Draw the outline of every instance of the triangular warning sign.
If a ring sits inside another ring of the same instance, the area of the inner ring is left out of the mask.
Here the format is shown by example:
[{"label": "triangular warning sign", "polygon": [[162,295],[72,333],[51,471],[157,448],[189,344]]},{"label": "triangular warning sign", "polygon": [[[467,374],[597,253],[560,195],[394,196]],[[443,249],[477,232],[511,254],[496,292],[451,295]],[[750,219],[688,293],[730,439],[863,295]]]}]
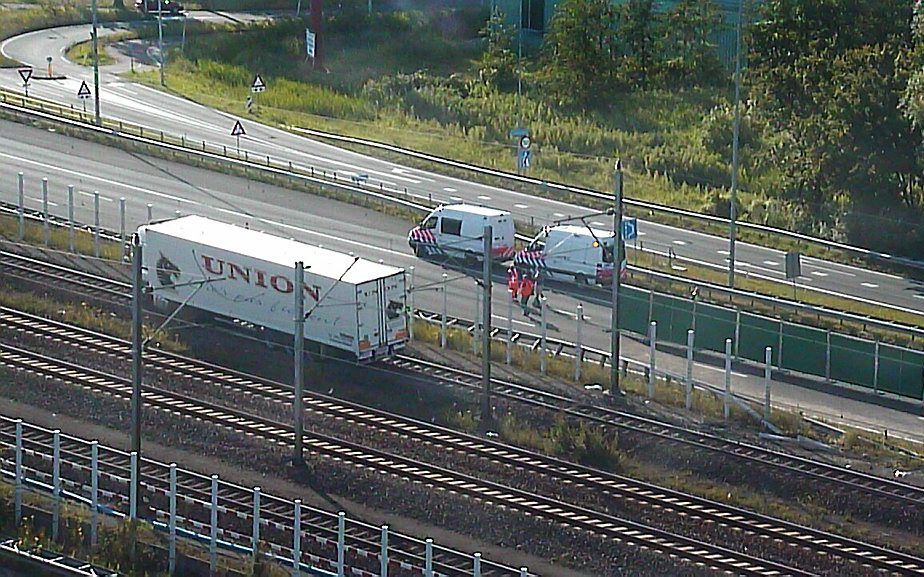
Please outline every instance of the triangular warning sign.
[{"label": "triangular warning sign", "polygon": [[77,97],[83,99],[90,98],[91,92],[89,87],[86,82],[87,81],[82,81],[81,85],[77,93]]},{"label": "triangular warning sign", "polygon": [[261,76],[257,74],[254,79],[251,88],[252,92],[262,92],[266,90],[266,85]]},{"label": "triangular warning sign", "polygon": [[246,133],[241,123],[238,119],[233,126],[231,133],[232,136],[238,136],[247,134]]},{"label": "triangular warning sign", "polygon": [[28,83],[33,73],[33,69],[30,67],[25,67],[19,68],[17,70],[24,84]]}]

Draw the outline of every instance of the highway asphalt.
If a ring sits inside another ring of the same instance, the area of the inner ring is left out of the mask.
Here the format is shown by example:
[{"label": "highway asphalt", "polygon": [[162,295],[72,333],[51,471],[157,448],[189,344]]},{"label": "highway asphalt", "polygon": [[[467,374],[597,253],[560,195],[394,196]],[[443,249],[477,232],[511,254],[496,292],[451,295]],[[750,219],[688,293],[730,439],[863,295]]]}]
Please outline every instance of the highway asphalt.
[{"label": "highway asphalt", "polygon": [[[520,220],[543,224],[560,219],[590,213],[586,208],[415,169],[348,151],[241,118],[247,133],[241,140],[242,148],[258,156],[268,155],[301,167],[312,167],[345,176],[367,175],[369,183],[426,196],[443,203],[464,201],[511,210]],[[160,91],[133,83],[125,73],[130,65],[124,57],[115,64],[101,69],[101,107],[102,115],[198,140],[233,147],[236,143],[230,132],[237,118]],[[52,56],[55,73],[66,75],[64,80],[32,80],[30,94],[77,107],[83,104],[75,97],[82,80],[92,84],[92,70],[69,62],[62,56],[66,47],[89,37],[89,26],[74,26],[30,33],[7,40],[0,47],[4,55],[33,66],[38,77],[44,70],[46,56]],[[852,298],[924,312],[924,286],[915,280],[818,259],[803,258],[803,276],[797,281],[801,286],[832,292]],[[671,249],[680,256],[718,267],[727,267],[727,239],[640,220],[640,240],[646,248],[666,252]],[[783,281],[784,254],[779,251],[738,242],[737,270],[743,274]],[[0,70],[0,86],[21,92],[21,81],[15,69]],[[611,218],[592,218],[591,225],[611,228]],[[192,13],[190,17],[221,18],[209,13]],[[108,25],[101,34],[119,30],[121,25]],[[627,177],[626,191],[631,197],[632,179]],[[242,102],[249,94],[246,90],[241,93]]]},{"label": "highway asphalt", "polygon": [[[442,291],[432,290],[440,286],[443,272],[453,279],[447,287],[449,314],[472,319],[476,311],[474,279],[414,257],[405,240],[410,223],[356,206],[235,177],[134,154],[31,127],[0,121],[0,201],[16,202],[16,172],[24,172],[26,187],[26,205],[33,209],[41,208],[41,178],[49,178],[49,211],[62,218],[67,215],[66,185],[76,185],[75,219],[84,223],[93,223],[93,191],[100,191],[101,224],[114,231],[119,229],[119,197],[125,198],[128,231],[147,221],[147,205],[151,203],[154,219],[194,213],[349,253],[409,269],[414,266],[415,306],[440,312],[443,301]],[[875,430],[887,428],[893,433],[924,439],[919,416],[783,383],[774,383],[774,402],[833,420]],[[576,336],[575,312],[577,301],[568,295],[549,293],[548,335],[573,342]],[[584,342],[588,346],[609,350],[609,308],[585,302]],[[763,398],[763,380],[738,367],[733,373],[733,389],[755,399]],[[503,284],[494,284],[493,321],[497,327],[506,328],[509,298]],[[705,362],[696,364],[695,377],[719,387],[725,382],[723,370]],[[647,346],[633,339],[623,337],[623,354],[647,363]],[[539,333],[537,314],[529,318],[513,308],[514,329]],[[681,375],[683,360],[659,352],[660,364]]]}]

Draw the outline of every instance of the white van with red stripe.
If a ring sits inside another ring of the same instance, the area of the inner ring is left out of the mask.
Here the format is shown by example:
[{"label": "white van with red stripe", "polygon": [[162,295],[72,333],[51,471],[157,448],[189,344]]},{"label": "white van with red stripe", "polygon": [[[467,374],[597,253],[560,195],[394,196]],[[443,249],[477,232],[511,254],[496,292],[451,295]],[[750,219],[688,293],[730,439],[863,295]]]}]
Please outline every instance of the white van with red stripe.
[{"label": "white van with red stripe", "polygon": [[[612,283],[614,235],[611,231],[593,229],[583,225],[558,225],[544,228],[531,242],[527,248],[517,253],[514,258],[514,264],[521,270],[541,273],[544,278],[562,281],[575,281],[581,284],[592,284],[608,285]],[[623,269],[625,269],[625,251],[623,250]]]},{"label": "white van with red stripe", "polygon": [[515,234],[513,218],[510,212],[475,205],[458,204],[441,206],[432,211],[420,224],[409,232],[408,239],[409,244],[418,257],[435,256],[456,256],[479,259],[484,255],[483,232],[486,225],[492,225],[493,237],[492,241],[493,259],[502,261],[512,258],[515,252]]}]

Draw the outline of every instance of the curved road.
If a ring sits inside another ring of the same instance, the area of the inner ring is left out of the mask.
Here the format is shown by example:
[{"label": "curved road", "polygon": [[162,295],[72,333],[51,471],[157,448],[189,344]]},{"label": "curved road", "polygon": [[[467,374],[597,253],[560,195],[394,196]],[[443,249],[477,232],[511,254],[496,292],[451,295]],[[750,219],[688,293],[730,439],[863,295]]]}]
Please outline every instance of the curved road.
[{"label": "curved road", "polygon": [[[466,201],[510,210],[520,219],[542,224],[565,217],[588,214],[589,210],[571,204],[546,200],[500,188],[479,184],[399,165],[341,149],[241,118],[248,133],[241,140],[242,147],[252,153],[344,175],[368,175],[370,182],[399,190],[405,189],[444,202]],[[130,67],[123,57],[116,65],[101,68],[101,110],[103,115],[159,130],[233,147],[236,143],[229,131],[238,118],[132,82],[121,74]],[[7,40],[0,47],[4,55],[33,66],[37,74],[44,69],[46,56],[52,56],[55,72],[66,75],[64,80],[33,80],[30,94],[67,104],[81,105],[75,95],[83,79],[92,85],[92,70],[69,62],[62,55],[67,46],[89,38],[89,26],[84,25],[34,32]],[[924,285],[914,280],[813,258],[803,258],[803,277],[797,282],[804,287],[821,289],[874,303],[882,303],[924,312]],[[727,266],[727,239],[657,224],[645,221],[640,223],[641,240],[647,248],[664,252],[671,248],[677,255],[721,267]],[[784,257],[779,251],[739,242],[737,268],[741,273],[783,281]],[[15,69],[0,71],[0,87],[21,91],[21,82]],[[593,219],[595,226],[611,228],[610,218]],[[211,13],[191,13],[196,18],[222,18]],[[123,25],[107,25],[100,34],[112,33]]]}]

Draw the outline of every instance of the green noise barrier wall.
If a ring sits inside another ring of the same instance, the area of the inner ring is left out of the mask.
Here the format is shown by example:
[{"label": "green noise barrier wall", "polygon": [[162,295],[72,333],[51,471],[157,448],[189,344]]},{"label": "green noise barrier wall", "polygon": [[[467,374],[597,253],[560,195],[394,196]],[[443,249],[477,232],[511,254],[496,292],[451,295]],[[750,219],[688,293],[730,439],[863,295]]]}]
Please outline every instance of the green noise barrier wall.
[{"label": "green noise barrier wall", "polygon": [[772,360],[775,367],[833,380],[914,399],[921,399],[924,394],[924,353],[771,318],[674,296],[655,293],[633,287],[626,287],[620,295],[620,328],[642,335],[647,335],[650,321],[657,322],[657,340],[686,346],[688,329],[695,329],[695,345],[697,349],[724,353],[726,339],[737,340],[735,350],[738,358],[764,363],[766,347],[772,347]]}]

